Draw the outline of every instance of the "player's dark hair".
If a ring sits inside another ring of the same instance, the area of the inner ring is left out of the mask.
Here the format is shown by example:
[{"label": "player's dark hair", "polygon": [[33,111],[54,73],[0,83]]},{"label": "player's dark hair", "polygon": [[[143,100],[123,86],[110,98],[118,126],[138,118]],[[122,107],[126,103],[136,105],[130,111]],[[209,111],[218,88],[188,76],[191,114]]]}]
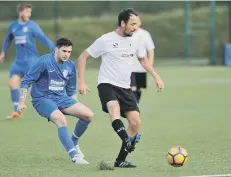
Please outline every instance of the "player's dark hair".
[{"label": "player's dark hair", "polygon": [[30,4],[18,4],[17,7],[17,13],[18,13],[22,11],[27,8],[31,8],[32,10],[32,5]]},{"label": "player's dark hair", "polygon": [[73,46],[73,42],[72,44],[71,40],[69,40],[69,39],[65,37],[62,37],[56,40],[56,47],[61,48],[59,47],[68,46]]},{"label": "player's dark hair", "polygon": [[121,26],[121,22],[124,21],[126,25],[131,15],[135,15],[138,16],[138,15],[133,8],[125,8],[127,9],[123,9],[122,12],[121,10],[118,16],[118,26]]}]

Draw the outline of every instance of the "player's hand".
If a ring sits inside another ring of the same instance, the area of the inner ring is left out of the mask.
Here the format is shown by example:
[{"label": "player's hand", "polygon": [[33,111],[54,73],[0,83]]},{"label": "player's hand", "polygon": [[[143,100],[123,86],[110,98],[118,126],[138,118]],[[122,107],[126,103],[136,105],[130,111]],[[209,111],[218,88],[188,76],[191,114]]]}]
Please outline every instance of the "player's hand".
[{"label": "player's hand", "polygon": [[164,83],[161,79],[160,77],[156,77],[155,80],[155,82],[157,86],[157,91],[159,92],[163,91],[164,87]]},{"label": "player's hand", "polygon": [[85,83],[86,82],[78,82],[78,90],[80,94],[85,96],[88,90],[90,93],[91,91]]},{"label": "player's hand", "polygon": [[5,53],[3,51],[0,55],[0,63],[3,63],[5,59]]},{"label": "player's hand", "polygon": [[23,103],[19,103],[18,107],[17,108],[17,112],[20,114],[22,114],[23,110],[28,107]]}]

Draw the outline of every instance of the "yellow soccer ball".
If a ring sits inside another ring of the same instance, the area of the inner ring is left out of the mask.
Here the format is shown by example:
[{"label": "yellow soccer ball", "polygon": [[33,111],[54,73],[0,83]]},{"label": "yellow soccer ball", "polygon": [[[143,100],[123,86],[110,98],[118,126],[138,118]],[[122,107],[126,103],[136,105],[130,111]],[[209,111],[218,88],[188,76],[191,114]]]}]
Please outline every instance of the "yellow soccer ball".
[{"label": "yellow soccer ball", "polygon": [[168,163],[172,166],[176,167],[180,167],[184,165],[187,161],[188,157],[188,154],[186,150],[182,147],[178,146],[173,146],[175,147],[170,148],[168,152],[167,157]]}]

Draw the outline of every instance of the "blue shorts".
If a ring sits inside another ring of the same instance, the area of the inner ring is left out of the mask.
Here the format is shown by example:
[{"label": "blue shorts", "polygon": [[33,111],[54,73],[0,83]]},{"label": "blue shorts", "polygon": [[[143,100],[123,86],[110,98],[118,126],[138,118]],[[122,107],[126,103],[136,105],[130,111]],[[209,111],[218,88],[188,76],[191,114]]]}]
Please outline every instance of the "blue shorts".
[{"label": "blue shorts", "polygon": [[43,117],[48,118],[46,119],[50,120],[50,114],[56,110],[61,110],[65,108],[71,107],[73,105],[77,103],[77,101],[76,100],[72,98],[67,96],[64,96],[58,99],[59,100],[54,100],[45,98],[33,99],[32,102],[33,106],[39,114]]},{"label": "blue shorts", "polygon": [[[12,63],[10,71],[9,75],[10,79],[13,75],[16,75],[22,78],[26,75],[30,68],[38,61],[37,58],[32,59],[34,60],[30,60],[26,63],[22,62],[23,63],[13,62],[13,65]],[[17,60],[16,58],[15,60]]]}]

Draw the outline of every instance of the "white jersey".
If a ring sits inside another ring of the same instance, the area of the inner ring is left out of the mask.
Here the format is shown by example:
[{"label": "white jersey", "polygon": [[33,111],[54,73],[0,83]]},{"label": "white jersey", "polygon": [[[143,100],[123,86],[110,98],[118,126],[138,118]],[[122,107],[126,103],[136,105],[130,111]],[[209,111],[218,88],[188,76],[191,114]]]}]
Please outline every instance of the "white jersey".
[{"label": "white jersey", "polygon": [[[155,45],[154,44],[151,36],[149,32],[141,28],[139,28],[134,34],[143,39],[143,44],[146,51],[146,56],[147,55],[147,51],[148,52],[152,50],[155,49]],[[146,71],[142,66],[138,60],[137,61],[134,66],[133,72],[137,72],[142,73],[146,72]]]},{"label": "white jersey", "polygon": [[126,88],[130,88],[130,84],[131,80],[130,78],[135,62],[138,58],[143,58],[146,54],[146,50],[141,46],[142,41],[138,36],[124,37],[120,36],[114,31],[103,35],[94,42],[91,46],[87,48],[87,52],[94,58],[102,57],[102,61],[98,75],[98,85],[101,83],[108,83],[119,87]]}]

